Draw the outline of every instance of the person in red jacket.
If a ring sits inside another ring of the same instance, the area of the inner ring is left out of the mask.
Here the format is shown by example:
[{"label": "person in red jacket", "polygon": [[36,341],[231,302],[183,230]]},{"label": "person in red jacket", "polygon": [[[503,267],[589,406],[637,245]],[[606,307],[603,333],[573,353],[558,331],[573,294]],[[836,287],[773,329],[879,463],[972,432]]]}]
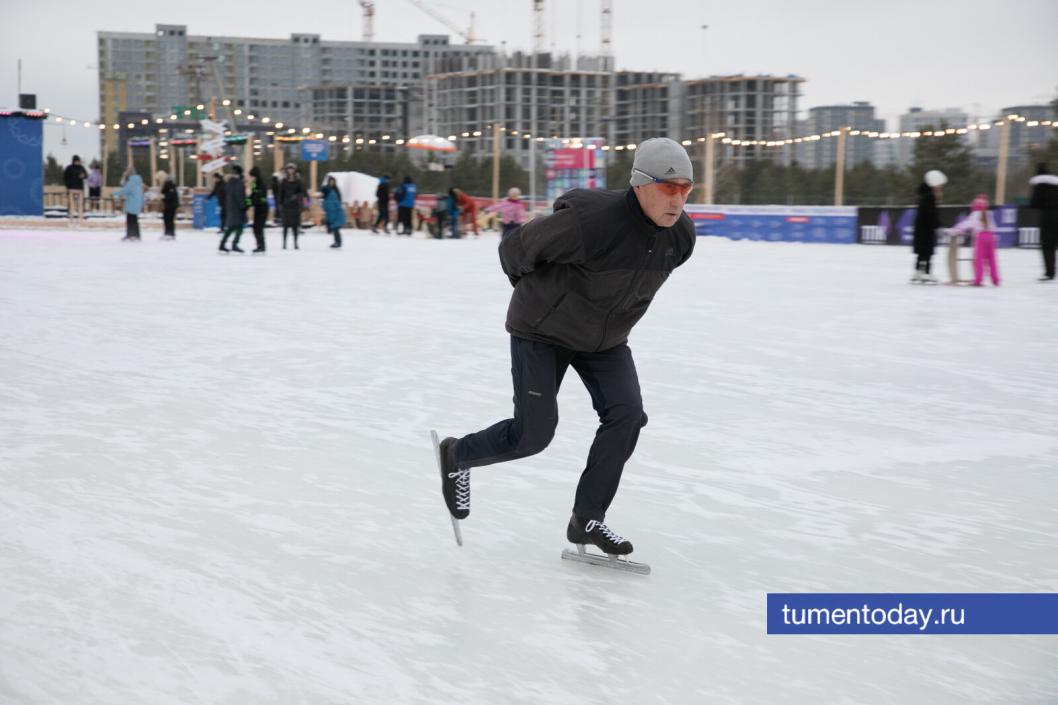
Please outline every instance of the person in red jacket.
[{"label": "person in red jacket", "polygon": [[453,190],[456,196],[457,202],[456,204],[460,212],[460,217],[464,232],[466,232],[466,224],[468,220],[475,236],[479,236],[477,220],[478,214],[478,210],[476,202],[464,192],[457,188]]}]

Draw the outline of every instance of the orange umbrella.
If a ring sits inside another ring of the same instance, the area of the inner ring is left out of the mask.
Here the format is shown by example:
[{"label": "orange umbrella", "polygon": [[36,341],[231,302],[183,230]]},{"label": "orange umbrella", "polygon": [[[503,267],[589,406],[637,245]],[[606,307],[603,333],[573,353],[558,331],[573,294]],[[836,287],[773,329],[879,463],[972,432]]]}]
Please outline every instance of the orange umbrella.
[{"label": "orange umbrella", "polygon": [[456,145],[448,139],[436,135],[426,134],[407,139],[406,145],[410,148],[442,152],[456,152]]}]

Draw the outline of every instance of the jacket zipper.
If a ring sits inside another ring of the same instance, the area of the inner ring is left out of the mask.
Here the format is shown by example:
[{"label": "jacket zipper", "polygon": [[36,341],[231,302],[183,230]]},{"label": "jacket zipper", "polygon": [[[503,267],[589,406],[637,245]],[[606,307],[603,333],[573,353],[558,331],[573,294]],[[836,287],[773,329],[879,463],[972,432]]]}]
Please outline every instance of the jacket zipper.
[{"label": "jacket zipper", "polygon": [[619,302],[608,311],[604,324],[603,332],[600,341],[595,350],[596,352],[600,350],[606,338],[609,321],[615,311],[623,307],[637,289],[638,283],[642,278],[650,261],[653,251],[656,247],[658,234],[655,232],[652,237],[651,243],[649,247],[642,267],[634,277],[627,293]]}]

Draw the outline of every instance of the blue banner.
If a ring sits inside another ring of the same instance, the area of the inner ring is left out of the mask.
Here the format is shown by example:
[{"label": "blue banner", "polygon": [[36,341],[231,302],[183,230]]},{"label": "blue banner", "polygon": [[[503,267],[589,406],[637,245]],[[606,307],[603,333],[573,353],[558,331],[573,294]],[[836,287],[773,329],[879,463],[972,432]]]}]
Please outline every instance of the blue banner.
[{"label": "blue banner", "polygon": [[194,193],[192,199],[192,226],[194,229],[217,228],[221,226],[220,220],[219,207],[215,199],[210,198],[210,193]]},{"label": "blue banner", "polygon": [[328,157],[328,147],[327,142],[320,140],[303,140],[300,142],[301,148],[301,161],[327,161]]},{"label": "blue banner", "polygon": [[0,117],[0,215],[43,215],[43,161],[42,120],[17,116]]},{"label": "blue banner", "polygon": [[737,240],[744,239],[770,241],[853,244],[857,241],[857,209],[853,207],[797,206],[714,206],[687,204],[684,209],[694,224],[697,235],[712,235]]},{"label": "blue banner", "polygon": [[1058,593],[768,593],[767,598],[767,634],[1058,634]]}]

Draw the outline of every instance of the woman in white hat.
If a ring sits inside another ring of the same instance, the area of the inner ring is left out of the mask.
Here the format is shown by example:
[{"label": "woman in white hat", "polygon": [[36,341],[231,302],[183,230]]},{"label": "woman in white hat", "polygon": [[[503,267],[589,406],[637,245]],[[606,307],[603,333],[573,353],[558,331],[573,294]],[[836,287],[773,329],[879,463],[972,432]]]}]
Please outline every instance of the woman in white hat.
[{"label": "woman in white hat", "polygon": [[937,203],[941,194],[943,185],[947,183],[947,178],[944,173],[937,170],[931,170],[925,174],[923,183],[918,188],[919,199],[914,221],[913,250],[916,256],[915,273],[910,281],[921,283],[937,283],[937,279],[930,271],[932,258],[936,243],[936,231],[940,226]]}]

